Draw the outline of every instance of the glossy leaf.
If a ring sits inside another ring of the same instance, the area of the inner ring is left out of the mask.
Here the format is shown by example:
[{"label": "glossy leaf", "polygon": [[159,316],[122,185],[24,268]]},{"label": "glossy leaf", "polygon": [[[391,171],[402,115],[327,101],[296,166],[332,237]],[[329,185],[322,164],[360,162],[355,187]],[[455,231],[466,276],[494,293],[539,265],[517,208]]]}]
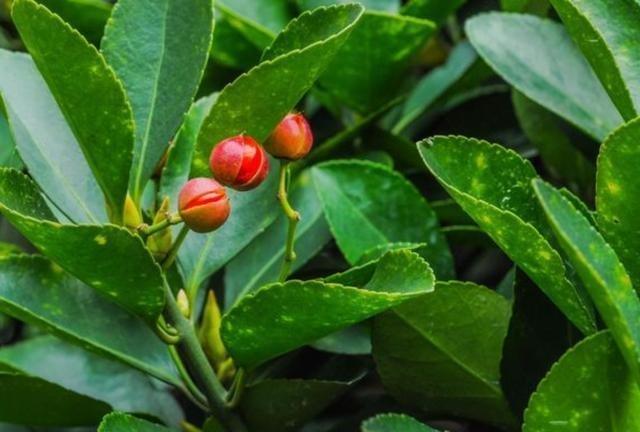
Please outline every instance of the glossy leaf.
[{"label": "glossy leaf", "polygon": [[596,201],[598,225],[607,241],[614,249],[631,277],[636,291],[640,290],[640,237],[637,233],[640,229],[640,222],[637,216],[640,192],[640,180],[635,173],[637,165],[640,161],[640,151],[637,146],[640,135],[640,120],[634,120],[624,125],[608,137],[601,147],[597,165],[596,190]]},{"label": "glossy leaf", "polygon": [[497,293],[480,286],[469,283],[453,281],[437,284],[434,292],[409,301],[374,319],[373,334],[373,354],[383,383],[390,393],[403,403],[431,413],[448,414],[509,427],[515,423],[499,384],[499,367],[503,341],[507,331],[510,312],[509,303]]},{"label": "glossy leaf", "polygon": [[437,24],[441,24],[460,7],[467,1],[465,0],[451,0],[447,1],[433,0],[409,0],[403,7],[401,11],[403,15],[413,16],[428,19]]},{"label": "glossy leaf", "polygon": [[102,0],[38,0],[38,3],[42,4],[59,16],[77,30],[90,42],[96,46],[98,46],[103,35],[104,28],[111,13],[112,5]]},{"label": "glossy leaf", "polygon": [[162,420],[169,424],[177,425],[182,417],[181,410],[177,403],[168,392],[147,376],[119,363],[105,359],[84,349],[67,344],[51,336],[42,336],[0,349],[0,364],[7,365],[22,373],[60,386],[68,390],[108,403],[113,409],[149,415]]},{"label": "glossy leaf", "polygon": [[640,39],[640,30],[636,24],[640,19],[640,5],[631,1],[622,1],[608,0],[595,2],[587,0],[550,0],[563,21],[567,29],[588,60],[623,117],[628,121],[640,114],[640,49],[630,41]]},{"label": "glossy leaf", "polygon": [[164,307],[164,279],[160,270],[140,238],[123,228],[112,225],[99,226],[91,225],[62,225],[53,221],[53,217],[32,181],[16,170],[0,170],[0,211],[11,223],[41,251],[62,267],[107,297],[153,324]]},{"label": "glossy leaf", "polygon": [[[387,254],[380,261],[373,276],[362,289],[318,281],[293,281],[269,285],[243,298],[223,318],[221,334],[230,353],[238,365],[251,368],[267,360],[311,342],[321,337],[366,319],[403,302],[432,290],[434,279],[428,264],[417,255],[408,251],[395,251]],[[315,313],[309,314],[310,309]]]},{"label": "glossy leaf", "polygon": [[[286,231],[289,223],[282,213],[274,222],[227,265],[225,273],[225,301],[228,306],[232,305],[244,295],[268,283],[276,281],[284,258]],[[297,228],[295,245],[296,259],[293,264],[293,271],[297,270],[316,254],[331,238],[331,233],[323,215],[322,208],[312,183],[309,172],[305,170],[290,189],[290,199],[293,206],[301,215],[301,220]]]},{"label": "glossy leaf", "polygon": [[595,332],[595,321],[587,302],[569,280],[566,268],[560,255],[550,244],[545,235],[551,236],[542,210],[538,204],[530,181],[537,176],[533,167],[514,152],[486,142],[460,137],[436,137],[419,145],[419,149],[428,168],[452,197],[517,265],[521,267],[544,292],[583,333]]},{"label": "glossy leaf", "polygon": [[365,252],[375,247],[398,242],[425,243],[429,246],[424,255],[440,278],[449,278],[453,275],[451,255],[445,240],[439,231],[439,225],[435,214],[419,191],[398,173],[376,164],[351,160],[323,163],[311,169],[314,184],[323,207],[325,216],[338,245],[349,263],[355,264]]},{"label": "glossy leaf", "polygon": [[131,110],[122,86],[99,52],[78,33],[56,15],[32,0],[17,0],[13,2],[12,16],[24,43],[31,54],[77,139],[98,183],[101,187],[111,212],[110,219],[120,221],[127,191],[128,175],[131,163],[134,133]]},{"label": "glossy leaf", "polygon": [[302,15],[288,26],[274,42],[277,47],[280,38],[295,39],[298,49],[263,62],[225,87],[205,119],[199,135],[193,164],[192,175],[196,176],[207,175],[209,171],[208,164],[209,155],[214,145],[223,139],[241,133],[245,133],[252,136],[259,141],[266,139],[276,125],[298,102],[319,76],[348,37],[362,13],[362,7],[354,4],[319,9]]},{"label": "glossy leaf", "polygon": [[165,345],[142,320],[128,313],[99,295],[95,291],[64,272],[58,267],[41,257],[21,255],[0,258],[0,310],[25,322],[42,328],[70,342],[112,359],[116,359],[170,383],[180,383],[174,368]]},{"label": "glossy leaf", "polygon": [[[396,12],[399,10],[400,0],[363,0],[359,2],[368,10],[375,10],[391,12]],[[349,0],[295,0],[299,8],[303,10],[311,10],[321,6],[327,6],[333,4],[341,4],[354,3]]]},{"label": "glossy leaf", "polygon": [[640,302],[634,290],[629,276],[614,251],[584,216],[557,190],[540,180],[534,183],[534,187],[561,246],[569,258],[594,302],[603,320],[611,332],[633,374],[640,380]]},{"label": "glossy leaf", "polygon": [[141,196],[144,187],[181,122],[195,95],[208,58],[213,30],[213,0],[120,0],[116,5],[106,28],[101,48],[107,61],[122,81],[131,104],[136,126],[136,136],[129,184],[132,195],[137,198]]},{"label": "glossy leaf", "polygon": [[640,391],[636,382],[632,377],[609,332],[598,333],[587,338],[565,354],[553,367],[532,397],[525,413],[524,432],[581,432],[586,430],[616,432],[627,432],[640,428]]},{"label": "glossy leaf", "polygon": [[436,432],[436,430],[429,427],[408,416],[401,414],[381,414],[362,423],[361,432]]},{"label": "glossy leaf", "polygon": [[142,419],[125,414],[117,412],[108,415],[104,417],[98,429],[98,432],[128,432],[132,431],[141,432],[168,432],[172,431],[169,429]]},{"label": "glossy leaf", "polygon": [[362,113],[368,113],[374,111],[397,96],[403,81],[402,77],[406,72],[414,56],[436,29],[431,21],[379,12],[367,11],[320,81],[321,85],[344,104]]},{"label": "glossy leaf", "polygon": [[491,13],[474,17],[466,22],[466,31],[472,43],[482,58],[508,82],[532,100],[567,120],[597,140],[601,140],[621,123],[622,119],[589,64],[575,46],[561,25],[548,20],[528,15],[497,13]]},{"label": "glossy leaf", "polygon": [[0,50],[0,92],[8,115],[8,119],[17,149],[34,179],[38,182],[45,193],[68,218],[78,223],[88,222],[93,223],[104,222],[107,218],[104,206],[104,199],[79,146],[78,142],[74,136],[56,102],[30,57],[24,54]]}]

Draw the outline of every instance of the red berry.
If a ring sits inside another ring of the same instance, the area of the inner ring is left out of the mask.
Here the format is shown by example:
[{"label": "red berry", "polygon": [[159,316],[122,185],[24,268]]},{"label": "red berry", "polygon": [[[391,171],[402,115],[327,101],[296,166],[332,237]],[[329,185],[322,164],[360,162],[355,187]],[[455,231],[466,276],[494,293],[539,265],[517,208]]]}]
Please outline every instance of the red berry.
[{"label": "red berry", "polygon": [[216,180],[225,185],[240,191],[244,191],[252,189],[260,185],[266,177],[269,171],[269,159],[263,148],[252,137],[245,135],[239,135],[224,140],[217,144],[212,151],[210,158],[210,168]]},{"label": "red berry", "polygon": [[179,212],[185,224],[192,230],[200,233],[213,231],[225,223],[230,213],[230,204],[225,189],[215,180],[208,178],[194,178],[186,183],[183,187],[179,195]]},{"label": "red berry", "polygon": [[301,114],[288,114],[279,124],[265,143],[266,150],[272,155],[278,158],[293,160],[297,160],[306,156],[309,152],[313,144],[313,135],[310,127],[305,117]]}]

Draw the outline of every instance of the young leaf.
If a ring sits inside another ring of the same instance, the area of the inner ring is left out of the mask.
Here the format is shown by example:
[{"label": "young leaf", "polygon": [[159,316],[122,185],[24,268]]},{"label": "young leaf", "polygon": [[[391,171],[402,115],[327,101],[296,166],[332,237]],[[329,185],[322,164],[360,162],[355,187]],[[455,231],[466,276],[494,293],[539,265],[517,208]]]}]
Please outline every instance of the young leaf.
[{"label": "young leaf", "polygon": [[636,25],[640,20],[640,5],[631,1],[606,0],[602,1],[578,0],[550,0],[573,39],[580,48],[598,76],[619,111],[626,120],[630,120],[640,114],[640,49],[629,41],[640,40],[640,28]]},{"label": "young leaf", "polygon": [[128,176],[131,165],[134,134],[131,110],[122,86],[99,52],[78,33],[56,15],[33,0],[17,0],[13,2],[12,16],[22,38],[49,87],[77,140],[93,173],[105,196],[110,212],[110,220],[121,221],[128,184]]},{"label": "young leaf", "polygon": [[91,426],[96,424],[102,416],[112,410],[108,404],[68,390],[38,378],[15,373],[0,372],[0,422],[4,422],[34,426]]},{"label": "young leaf", "polygon": [[436,430],[429,427],[408,416],[400,414],[382,414],[369,419],[362,423],[361,432],[437,432]]},{"label": "young leaf", "polygon": [[165,344],[161,342],[144,322],[105,299],[89,287],[64,272],[60,268],[41,257],[21,255],[0,258],[0,310],[5,313],[27,323],[44,329],[67,341],[109,358],[118,360],[169,383],[179,385],[180,381],[175,371]]},{"label": "young leaf", "polygon": [[121,364],[104,358],[80,348],[65,343],[51,336],[41,336],[0,349],[0,364],[8,365],[17,371],[62,387],[68,390],[108,403],[113,409],[148,415],[160,419],[169,424],[177,425],[182,417],[181,409],[173,397],[155,382],[144,374]]},{"label": "young leaf", "polygon": [[605,331],[590,336],[570,350],[555,364],[531,398],[525,416],[523,432],[579,432],[588,431],[626,432],[640,429],[640,391],[636,381],[632,377],[609,332]]},{"label": "young leaf", "polygon": [[166,428],[148,421],[119,412],[115,412],[104,417],[98,428],[98,432],[129,432],[133,431],[140,432],[171,432],[171,429]]},{"label": "young leaf", "polygon": [[640,119],[629,122],[609,136],[602,145],[597,163],[596,190],[596,201],[598,225],[607,241],[614,249],[630,275],[636,291],[640,290],[640,226],[640,221],[638,217],[638,208],[640,204],[640,180],[636,174],[637,167],[640,162],[640,151],[637,144],[640,139]]},{"label": "young leaf", "polygon": [[542,181],[534,181],[534,187],[561,246],[570,259],[596,306],[603,320],[611,331],[614,338],[633,375],[640,381],[640,302],[625,269],[613,250],[584,216],[557,190]]},{"label": "young leaf", "polygon": [[391,394],[402,402],[425,411],[440,414],[444,413],[482,421],[501,426],[509,426],[515,423],[499,384],[499,367],[503,341],[507,331],[510,311],[509,303],[497,293],[483,287],[469,283],[452,281],[437,284],[434,292],[409,301],[374,319],[373,332],[373,353],[382,381]]},{"label": "young leaf", "polygon": [[77,223],[100,223],[107,220],[104,204],[104,198],[78,143],[51,93],[30,57],[24,54],[0,50],[0,91],[16,146],[31,175],[41,186],[46,195],[68,218]]},{"label": "young leaf", "polygon": [[532,100],[564,118],[597,140],[602,140],[610,132],[622,123],[622,118],[588,63],[575,46],[561,25],[548,20],[526,15],[499,13],[490,13],[477,16],[467,21],[466,31],[472,43],[482,58],[508,82]]},{"label": "young leaf", "polygon": [[136,126],[136,136],[129,184],[132,196],[137,200],[141,195],[145,185],[183,118],[192,101],[202,76],[209,52],[213,30],[213,0],[120,0],[114,8],[101,44],[101,49],[107,61],[121,80],[131,103]]},{"label": "young leaf", "polygon": [[531,165],[514,152],[486,142],[460,137],[436,137],[418,145],[425,164],[436,178],[456,201],[513,261],[524,270],[545,293],[583,333],[591,333],[596,330],[595,320],[588,305],[588,300],[583,298],[567,277],[567,270],[561,257],[544,236],[549,230],[542,210],[538,204],[530,181],[537,176]]},{"label": "young leaf", "polygon": [[413,57],[435,30],[435,26],[431,21],[380,12],[367,11],[321,79],[319,83],[344,104],[362,113],[372,112],[395,97],[403,83],[403,77]]},{"label": "young leaf", "polygon": [[[243,132],[252,136],[260,142],[266,139],[273,129],[288,112],[294,107],[319,76],[346,40],[362,14],[362,7],[354,4],[318,9],[310,13],[305,13],[283,30],[279,38],[292,34],[298,35],[298,49],[263,62],[225,87],[205,119],[199,135],[192,171],[193,176],[207,175],[209,171],[208,164],[209,155],[214,145],[223,139]],[[278,44],[277,38],[274,44]]]},{"label": "young leaf", "polygon": [[221,334],[229,351],[237,364],[244,367],[252,368],[267,360],[311,342],[321,337],[366,319],[403,302],[432,290],[434,279],[433,274],[427,263],[414,253],[407,251],[393,251],[384,256],[380,261],[373,276],[362,289],[318,281],[293,281],[269,285],[243,298],[223,318]]},{"label": "young leaf", "polygon": [[[227,265],[225,273],[225,302],[228,307],[232,305],[244,295],[264,285],[277,280],[280,268],[283,262],[285,241],[287,226],[287,218],[281,214],[274,222]],[[296,231],[295,253],[297,257],[293,264],[293,271],[299,268],[317,253],[332,238],[315,190],[311,182],[310,173],[305,170],[291,187],[290,192],[292,205],[301,214],[301,220]]]},{"label": "young leaf", "polygon": [[123,228],[112,225],[99,226],[93,225],[62,225],[54,221],[52,216],[35,185],[29,178],[14,170],[3,168],[0,172],[0,212],[26,237],[41,251],[62,267],[110,299],[154,325],[157,318],[164,306],[164,279],[158,266],[140,238]]},{"label": "young leaf", "polygon": [[439,225],[435,214],[419,191],[398,173],[376,164],[353,160],[322,163],[311,169],[313,182],[323,207],[325,216],[338,245],[348,261],[352,264],[357,263],[363,254],[372,248],[398,242],[427,243],[425,258],[433,267],[440,278],[451,278],[453,275],[451,254],[444,238],[439,231]]}]

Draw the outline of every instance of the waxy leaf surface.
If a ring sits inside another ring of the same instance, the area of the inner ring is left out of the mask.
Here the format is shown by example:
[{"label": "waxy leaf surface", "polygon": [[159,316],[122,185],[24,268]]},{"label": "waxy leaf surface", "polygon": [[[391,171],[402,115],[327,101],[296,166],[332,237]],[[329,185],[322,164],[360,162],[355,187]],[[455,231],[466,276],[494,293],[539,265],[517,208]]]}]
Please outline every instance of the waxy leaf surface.
[{"label": "waxy leaf surface", "polygon": [[419,422],[411,417],[401,414],[381,414],[362,423],[361,432],[436,432],[435,430]]}]

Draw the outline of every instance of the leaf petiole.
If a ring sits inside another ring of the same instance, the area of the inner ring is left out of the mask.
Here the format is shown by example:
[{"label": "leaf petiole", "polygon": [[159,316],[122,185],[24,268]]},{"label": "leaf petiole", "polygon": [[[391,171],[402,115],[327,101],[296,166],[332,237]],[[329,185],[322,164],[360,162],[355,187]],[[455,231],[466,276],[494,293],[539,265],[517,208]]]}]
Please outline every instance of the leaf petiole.
[{"label": "leaf petiole", "polygon": [[287,178],[289,173],[290,161],[282,161],[280,168],[280,175],[278,195],[278,199],[285,215],[289,221],[288,231],[285,241],[285,253],[283,262],[278,280],[280,282],[284,282],[289,274],[291,270],[292,265],[296,258],[294,247],[295,245],[295,234],[297,225],[300,220],[300,215],[291,205],[288,199],[287,182]]}]

